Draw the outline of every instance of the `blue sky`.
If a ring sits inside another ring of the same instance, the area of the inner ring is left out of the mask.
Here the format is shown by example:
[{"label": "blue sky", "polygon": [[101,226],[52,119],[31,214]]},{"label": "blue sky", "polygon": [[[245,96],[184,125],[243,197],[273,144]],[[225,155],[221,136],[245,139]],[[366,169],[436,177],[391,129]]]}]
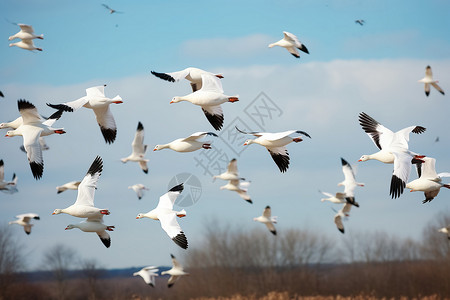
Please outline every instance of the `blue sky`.
[{"label": "blue sky", "polygon": [[[450,39],[448,35],[450,2],[442,1],[234,1],[221,2],[199,1],[194,3],[182,1],[4,1],[0,2],[0,33],[4,42],[1,48],[0,89],[6,96],[0,100],[0,122],[18,117],[17,99],[24,98],[34,103],[43,115],[53,113],[44,103],[68,102],[84,96],[86,88],[107,83],[106,96],[120,95],[125,103],[111,106],[118,128],[117,141],[111,145],[105,145],[91,110],[84,109],[65,115],[55,124],[65,128],[68,134],[46,138],[51,150],[44,152],[45,169],[42,181],[33,180],[24,154],[19,149],[22,138],[0,138],[0,156],[5,162],[6,178],[14,172],[19,176],[19,193],[12,195],[0,194],[0,222],[5,224],[23,212],[35,212],[41,215],[29,237],[19,228],[12,228],[20,242],[28,246],[30,268],[39,268],[43,253],[49,246],[59,243],[72,247],[84,258],[96,258],[105,267],[124,267],[170,263],[168,254],[189,255],[189,250],[183,252],[166,236],[157,222],[148,219],[134,220],[137,214],[153,208],[174,175],[185,172],[195,174],[202,183],[202,196],[196,204],[185,208],[188,214],[180,223],[192,247],[201,245],[203,228],[207,222],[252,228],[263,226],[252,221],[268,204],[279,219],[278,229],[281,235],[284,228],[309,228],[338,241],[347,238],[354,232],[385,231],[397,236],[419,238],[423,227],[439,212],[448,210],[448,191],[444,189],[432,203],[422,205],[423,194],[406,192],[395,201],[389,198],[389,185],[392,166],[373,161],[357,164],[357,180],[367,184],[355,194],[361,207],[352,211],[344,236],[335,229],[331,206],[320,202],[319,189],[333,193],[341,190],[335,185],[342,180],[340,156],[354,164],[362,154],[374,153],[377,149],[357,123],[358,113],[364,111],[390,129],[397,130],[413,125],[422,125],[428,129],[424,134],[411,136],[410,149],[437,158],[437,172],[450,171],[447,113],[450,107],[448,98],[432,90],[428,99],[417,80],[423,78],[426,65],[430,65],[442,88],[450,94]],[[231,158],[236,157],[241,175],[253,181],[248,191],[255,204],[250,205],[231,192],[218,190],[222,182],[214,182],[195,163],[205,155],[198,152],[183,154],[166,150],[148,153],[150,171],[147,176],[133,163],[122,164],[119,159],[128,155],[138,120],[143,123],[149,148],[195,132],[213,130],[199,108],[188,103],[168,104],[173,97],[190,93],[188,82],[168,83],[152,76],[149,71],[169,72],[179,70],[192,66],[224,74],[223,85],[226,95],[240,94],[240,102],[223,104],[226,128],[238,121],[258,129],[247,113],[259,103],[261,91],[279,108],[280,114],[264,121],[264,130],[273,132],[293,129],[307,131],[313,139],[288,146],[292,163],[287,174],[280,173],[265,149],[253,144],[238,155],[226,145],[227,137],[225,129],[219,139],[209,138],[215,147]],[[81,179],[97,154],[104,158],[104,169],[96,194],[96,206],[109,208],[113,214],[104,219],[107,225],[116,225],[110,250],[105,248],[94,234],[63,230],[67,224],[82,221],[67,215],[50,216],[53,209],[67,207],[75,201],[76,192],[70,190],[57,196],[55,187],[69,181]],[[8,37],[19,29],[8,21],[33,25],[37,34],[44,33],[44,39],[34,42],[45,51],[36,53],[9,46]],[[268,44],[281,39],[283,30],[295,33],[311,52],[296,59],[281,47],[267,48]],[[139,182],[151,188],[140,202],[127,186]],[[110,15],[101,2],[125,13]],[[367,23],[363,26],[354,23],[354,19],[364,19]],[[413,170],[410,179],[417,178]],[[438,135],[441,142],[433,143]]]}]

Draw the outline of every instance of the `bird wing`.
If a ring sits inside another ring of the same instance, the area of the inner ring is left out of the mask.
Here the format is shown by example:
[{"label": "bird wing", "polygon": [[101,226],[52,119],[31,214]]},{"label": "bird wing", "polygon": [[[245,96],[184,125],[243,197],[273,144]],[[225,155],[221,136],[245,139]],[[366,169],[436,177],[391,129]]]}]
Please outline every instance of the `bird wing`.
[{"label": "bird wing", "polygon": [[269,223],[265,223],[265,224],[271,233],[272,232],[274,234],[276,234],[276,230],[273,223],[271,222],[267,222]]},{"label": "bird wing", "polygon": [[344,227],[342,221],[342,216],[341,218],[340,214],[336,214],[334,218],[334,221],[337,227],[340,232],[344,233]]},{"label": "bird wing", "polygon": [[319,190],[319,192],[328,197],[332,198],[333,196],[333,195],[327,192],[324,192]]},{"label": "bird wing", "polygon": [[310,138],[311,138],[309,134],[303,131],[297,130],[291,130],[282,132],[274,133],[260,133],[263,137],[265,139],[269,141],[275,141],[283,138],[295,133],[301,134]]},{"label": "bird wing", "polygon": [[21,99],[19,100],[18,101],[18,110],[22,117],[23,123],[25,125],[36,123],[40,123],[41,121],[41,117],[38,112],[35,106],[31,103],[25,100]]},{"label": "bird wing", "polygon": [[0,182],[4,181],[4,164],[3,160],[0,160]]},{"label": "bird wing", "polygon": [[213,106],[201,106],[204,113],[206,117],[212,126],[217,130],[221,130],[223,123],[224,119],[222,107],[219,105],[215,105]]},{"label": "bird wing", "polygon": [[269,220],[271,216],[271,210],[270,206],[266,206],[266,207],[263,212],[263,216],[268,218]]},{"label": "bird wing", "polygon": [[17,24],[21,29],[23,31],[27,33],[33,34],[34,32],[33,27],[31,25],[23,24]]},{"label": "bird wing", "polygon": [[43,173],[44,164],[42,152],[42,149],[39,142],[39,138],[43,129],[38,127],[32,126],[27,126],[25,131],[24,129],[22,133],[23,139],[23,145],[26,152],[27,156],[32,172],[34,178],[37,179],[41,178]]},{"label": "bird wing", "polygon": [[107,143],[113,143],[116,137],[117,131],[117,129],[115,121],[111,111],[109,105],[101,107],[95,108],[93,110],[96,116],[97,121],[99,126],[100,126],[101,131],[104,138]]},{"label": "bird wing", "polygon": [[86,89],[86,96],[89,98],[105,98],[105,94],[104,91],[105,85],[99,85],[101,86],[97,86],[89,88]]},{"label": "bird wing", "polygon": [[91,165],[87,173],[81,182],[78,187],[78,193],[76,201],[74,205],[94,206],[94,199],[95,191],[97,187],[97,183],[102,172],[103,164],[101,157],[97,156]]},{"label": "bird wing", "polygon": [[390,194],[392,198],[396,198],[400,196],[403,192],[405,187],[408,180],[411,169],[411,163],[412,155],[405,152],[399,151],[397,152],[391,151],[395,157],[394,162],[394,169],[393,174],[391,179],[390,190]]},{"label": "bird wing", "polygon": [[[438,176],[435,169],[435,164],[436,160],[434,158],[430,157],[425,157],[422,159],[424,162],[425,163],[421,163],[421,175],[418,177],[429,178],[437,178]],[[419,166],[419,164],[416,165]]]},{"label": "bird wing", "polygon": [[146,148],[144,144],[143,145],[144,137],[144,128],[141,122],[139,122],[138,125],[132,144],[133,153],[134,153],[137,155],[144,155],[145,153]]},{"label": "bird wing", "polygon": [[178,196],[180,195],[184,188],[182,183],[174,187],[166,193],[160,197],[159,202],[157,206],[158,209],[167,209],[172,210],[173,208],[174,203]]},{"label": "bird wing", "polygon": [[197,132],[195,133],[194,133],[188,137],[185,138],[181,141],[193,141],[197,140],[206,135],[210,135],[218,137],[217,136],[215,133],[211,132]]},{"label": "bird wing", "polygon": [[231,173],[237,176],[238,174],[237,165],[237,161],[235,158],[231,160],[228,165],[227,168],[228,173]]},{"label": "bird wing", "polygon": [[174,242],[181,247],[185,249],[187,248],[187,240],[183,232],[176,219],[176,214],[172,212],[170,213],[162,213],[158,214],[158,218],[160,221],[161,226],[163,229]]},{"label": "bird wing", "polygon": [[392,140],[394,133],[389,129],[385,127],[379,123],[374,119],[362,111],[359,115],[359,121],[362,128],[369,136],[378,148],[381,149],[389,146]]},{"label": "bird wing", "polygon": [[344,174],[345,180],[346,181],[355,181],[355,175],[351,166],[345,159],[341,158],[342,168]]},{"label": "bird wing", "polygon": [[300,47],[301,45],[300,41],[298,39],[294,34],[284,31],[283,30],[284,38],[284,39],[294,44],[296,48],[297,47]]},{"label": "bird wing", "polygon": [[432,82],[431,85],[442,94],[445,95],[444,91],[443,91],[439,85],[434,82]]},{"label": "bird wing", "polygon": [[183,270],[183,267],[182,266],[178,261],[175,256],[171,255],[172,263],[173,267],[180,270]]},{"label": "bird wing", "polygon": [[257,137],[259,137],[267,133],[255,132],[246,132],[242,130],[241,130],[236,126],[235,125],[236,130],[237,130],[242,133],[245,134],[251,134]]},{"label": "bird wing", "polygon": [[272,158],[278,167],[281,172],[286,172],[289,167],[289,163],[290,157],[289,159],[289,154],[286,147],[284,146],[282,147],[275,147],[267,148]]},{"label": "bird wing", "polygon": [[169,278],[168,282],[168,286],[170,287],[178,280],[180,276],[176,275],[173,275]]},{"label": "bird wing", "polygon": [[108,248],[110,247],[111,243],[110,235],[104,230],[103,231],[97,232],[97,234],[104,245]]},{"label": "bird wing", "polygon": [[200,90],[198,91],[211,92],[215,92],[223,94],[224,93],[220,79],[215,76],[208,74],[201,74],[202,82],[202,86]]},{"label": "bird wing", "polygon": [[152,71],[151,72],[153,75],[161,79],[171,82],[176,82],[182,79],[187,78],[185,77],[189,75],[189,70],[188,68],[180,71],[168,73],[160,73]]}]

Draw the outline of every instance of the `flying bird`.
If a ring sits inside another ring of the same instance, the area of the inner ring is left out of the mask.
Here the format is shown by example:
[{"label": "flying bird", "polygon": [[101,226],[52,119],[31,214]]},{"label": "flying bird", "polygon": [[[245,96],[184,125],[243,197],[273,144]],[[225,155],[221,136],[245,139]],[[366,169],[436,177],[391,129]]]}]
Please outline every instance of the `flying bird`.
[{"label": "flying bird", "polygon": [[274,133],[252,132],[245,132],[241,130],[236,126],[236,129],[240,132],[246,134],[251,134],[258,138],[254,139],[249,139],[245,141],[244,145],[249,145],[255,143],[265,147],[269,152],[272,158],[282,173],[288,171],[290,158],[286,146],[292,142],[298,143],[304,140],[300,137],[293,138],[289,136],[295,133],[303,135],[311,138],[309,134],[303,131],[297,130],[291,130],[282,132]]},{"label": "flying bird", "polygon": [[186,237],[184,233],[176,220],[176,217],[183,217],[186,215],[186,211],[184,209],[178,212],[173,210],[173,206],[176,199],[181,193],[184,190],[183,183],[180,184],[170,189],[167,193],[160,197],[159,202],[156,208],[146,213],[139,213],[136,219],[140,219],[146,217],[155,220],[159,220],[162,228],[177,245],[184,249],[188,249],[188,242]]},{"label": "flying bird", "polygon": [[28,236],[31,232],[31,227],[35,225],[29,222],[33,219],[38,220],[40,220],[40,218],[38,214],[32,213],[27,213],[25,214],[21,214],[16,216],[17,220],[9,222],[9,225],[13,224],[17,224],[24,227],[25,232]]},{"label": "flying bird", "polygon": [[447,235],[447,237],[450,241],[450,226],[448,226],[438,229],[438,232],[441,232]]},{"label": "flying bird", "polygon": [[319,192],[326,196],[328,198],[321,198],[321,202],[329,201],[336,204],[344,203],[348,203],[347,202],[346,198],[345,200],[346,194],[341,192],[336,192],[335,195],[330,194],[332,193],[324,192],[319,190]]},{"label": "flying bird", "polygon": [[94,200],[95,192],[97,188],[97,183],[103,169],[103,162],[100,156],[97,156],[94,160],[85,176],[81,182],[78,187],[78,191],[77,198],[74,204],[64,209],[54,209],[53,215],[57,214],[64,213],[77,217],[82,218],[88,218],[88,221],[93,220],[102,219],[104,215],[109,215],[110,213],[108,209],[101,209],[94,207]]},{"label": "flying bird", "polygon": [[193,92],[195,92],[202,88],[202,79],[201,75],[204,74],[211,76],[214,76],[221,79],[223,78],[223,74],[216,74],[197,68],[189,67],[180,71],[168,73],[159,73],[151,70],[151,74],[161,79],[171,82],[177,82],[181,80],[181,79],[185,79],[189,81]]},{"label": "flying bird", "polygon": [[128,189],[131,189],[136,193],[139,200],[143,197],[145,189],[146,190],[150,190],[147,188],[142,184],[135,184],[131,186],[128,186]]},{"label": "flying bird", "polygon": [[355,20],[355,23],[360,25],[363,26],[365,22],[365,20],[361,19],[357,19],[359,20]]},{"label": "flying bird", "polygon": [[110,14],[117,13],[123,13],[122,11],[118,11],[109,7],[108,5],[104,4],[101,5],[106,8],[108,11],[109,9]]},{"label": "flying bird", "polygon": [[237,168],[237,162],[236,158],[233,158],[229,163],[227,167],[227,171],[222,173],[218,175],[213,176],[213,180],[214,180],[218,178],[224,180],[246,180],[243,178],[239,177],[238,171]]},{"label": "flying bird", "polygon": [[168,281],[168,286],[169,288],[173,286],[174,283],[178,280],[180,276],[189,275],[189,273],[184,272],[184,270],[181,264],[178,262],[173,254],[171,254],[172,262],[172,267],[170,270],[161,272],[161,275],[166,275],[166,274],[170,275],[170,277]]},{"label": "flying bird", "polygon": [[177,103],[181,101],[187,101],[193,104],[201,107],[206,117],[215,130],[221,130],[223,126],[224,117],[221,104],[228,102],[233,103],[240,100],[238,95],[233,96],[225,95],[220,80],[215,76],[207,74],[201,74],[202,82],[202,87],[198,90],[190,94],[183,96],[175,96],[170,103]]},{"label": "flying bird", "polygon": [[207,135],[218,137],[215,133],[211,132],[196,132],[189,136],[189,137],[177,139],[167,144],[156,145],[153,151],[156,151],[168,148],[177,152],[190,152],[198,150],[202,148],[205,149],[211,149],[211,141],[203,142],[197,141],[201,138]]},{"label": "flying bird", "polygon": [[228,190],[237,192],[240,197],[246,201],[251,204],[253,203],[250,196],[248,194],[248,189],[247,189],[250,183],[251,182],[241,182],[240,178],[235,180],[229,180],[229,182],[225,185],[220,187],[221,190],[225,189]]},{"label": "flying bird", "polygon": [[359,207],[359,203],[355,202],[354,191],[357,185],[358,186],[364,186],[364,184],[362,183],[356,182],[355,175],[355,174],[351,166],[345,159],[341,158],[342,170],[344,174],[344,181],[338,183],[338,186],[344,186],[344,190],[346,201],[358,207]]},{"label": "flying bird", "polygon": [[351,209],[352,205],[353,204],[347,203],[345,203],[342,208],[338,211],[334,217],[334,221],[338,230],[342,233],[344,233],[343,219],[349,216],[349,213]]},{"label": "flying bird", "polygon": [[436,83],[440,82],[436,80],[433,80],[433,77],[431,67],[428,65],[426,68],[425,73],[425,77],[417,81],[424,84],[424,88],[426,96],[429,96],[430,92],[430,85],[431,85],[443,95],[445,95],[445,94],[441,87]]},{"label": "flying bird", "polygon": [[109,248],[111,244],[111,240],[110,235],[106,232],[108,231],[112,231],[116,227],[114,226],[108,226],[103,223],[103,216],[99,217],[101,218],[92,219],[88,219],[77,224],[70,224],[64,229],[66,230],[70,230],[76,228],[77,228],[84,232],[96,232],[99,237],[101,241],[105,246],[105,247]]},{"label": "flying bird", "polygon": [[66,183],[60,186],[56,186],[57,194],[59,194],[67,190],[78,190],[79,184],[80,186],[81,181],[72,181],[67,183]]},{"label": "flying bird", "polygon": [[14,46],[27,50],[31,51],[35,50],[39,51],[43,51],[43,49],[35,46],[33,40],[31,39],[24,39],[18,42],[12,43],[11,44],[10,42],[9,47],[13,47]]},{"label": "flying bird", "polygon": [[263,212],[262,216],[260,216],[252,219],[255,221],[261,222],[262,223],[266,225],[266,226],[273,235],[275,235],[277,234],[276,230],[274,226],[277,222],[277,217],[275,216],[272,217],[271,214],[271,210],[270,206],[266,206]]},{"label": "flying bird", "polygon": [[426,203],[432,201],[438,194],[442,186],[450,189],[450,184],[446,184],[442,183],[442,177],[450,177],[450,172],[445,172],[437,174],[435,167],[436,160],[431,157],[425,157],[422,159],[424,163],[416,164],[417,171],[419,178],[412,181],[406,184],[406,188],[410,189],[410,192],[423,191],[426,199],[421,202]]},{"label": "flying bird", "polygon": [[268,45],[269,49],[275,46],[279,46],[287,49],[294,57],[299,58],[300,58],[299,51],[298,53],[297,49],[309,54],[309,52],[305,45],[303,45],[295,35],[291,33],[284,31],[283,30],[284,38],[274,43]]},{"label": "flying bird", "polygon": [[371,155],[364,155],[357,161],[366,161],[372,159],[378,160],[384,163],[390,164],[394,163],[394,168],[390,186],[390,195],[394,198],[399,197],[403,192],[406,184],[408,180],[411,168],[411,163],[418,163],[423,156],[410,151],[408,149],[409,134],[412,132],[418,134],[425,132],[425,128],[421,126],[411,126],[398,131],[394,133],[389,129],[385,127],[364,112],[359,114],[359,121],[362,128],[372,140],[376,146],[381,150]]},{"label": "flying bird", "polygon": [[117,129],[115,121],[109,106],[111,103],[118,104],[123,103],[122,98],[118,95],[111,99],[106,97],[104,91],[105,85],[101,86],[97,86],[86,89],[86,96],[80,98],[74,101],[68,102],[61,104],[46,104],[50,107],[68,112],[73,112],[82,107],[88,108],[93,110],[96,116],[97,121],[106,143],[112,144],[115,141],[117,133]]},{"label": "flying bird", "polygon": [[[50,135],[55,133],[59,134],[63,134],[66,132],[61,128],[53,128],[51,127],[58,118],[49,119],[43,122],[35,106],[31,103],[25,100],[20,99],[18,102],[18,109],[22,119],[22,124],[13,130],[7,131],[6,135],[7,137],[22,136],[24,149],[26,150],[27,156],[33,176],[37,180],[41,178],[43,174],[44,164],[41,145],[40,146],[39,137]],[[60,110],[57,114],[60,115]]]},{"label": "flying bird", "polygon": [[133,276],[141,276],[145,282],[147,284],[153,287],[155,287],[156,276],[159,276],[157,272],[160,270],[155,266],[148,266],[143,268],[137,272],[133,273]]},{"label": "flying bird", "polygon": [[34,30],[32,26],[31,25],[21,24],[17,24],[21,29],[19,32],[9,37],[9,39],[10,41],[16,39],[16,38],[24,40],[40,39],[44,39],[42,34],[38,36],[34,34]]},{"label": "flying bird", "polygon": [[148,168],[147,163],[149,160],[144,158],[147,149],[147,145],[143,145],[144,137],[144,128],[141,122],[138,122],[138,124],[132,144],[132,153],[127,157],[120,159],[124,163],[128,162],[126,161],[138,162],[140,167],[143,171],[143,172],[147,174],[148,172]]},{"label": "flying bird", "polygon": [[4,162],[2,158],[0,161],[0,191],[3,191],[1,192],[12,194],[18,191],[16,187],[17,185],[17,179],[18,181],[16,174],[14,173],[12,177],[12,181],[5,181],[4,178]]}]

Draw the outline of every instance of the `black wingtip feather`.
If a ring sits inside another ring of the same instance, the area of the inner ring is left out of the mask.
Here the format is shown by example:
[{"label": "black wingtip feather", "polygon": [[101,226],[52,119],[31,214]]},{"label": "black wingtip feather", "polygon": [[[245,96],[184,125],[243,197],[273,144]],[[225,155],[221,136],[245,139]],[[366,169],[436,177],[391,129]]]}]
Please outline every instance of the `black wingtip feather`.
[{"label": "black wingtip feather", "polygon": [[184,188],[183,183],[180,184],[175,186],[170,189],[169,192],[182,192]]},{"label": "black wingtip feather", "polygon": [[33,177],[37,180],[41,178],[42,178],[44,167],[44,165],[42,163],[30,162],[31,172],[32,170]]},{"label": "black wingtip feather", "polygon": [[101,173],[103,169],[103,162],[101,157],[97,155],[90,167],[87,173],[88,174],[93,175],[96,173]]},{"label": "black wingtip feather", "polygon": [[4,99],[4,95],[0,90],[0,97],[3,97]]},{"label": "black wingtip feather", "polygon": [[64,111],[65,110],[59,109],[61,110],[58,110],[49,117],[48,119],[54,119],[58,120],[62,115]]},{"label": "black wingtip feather", "polygon": [[342,229],[338,228],[339,232],[340,231],[343,235],[345,231],[343,230],[345,229]]},{"label": "black wingtip feather", "polygon": [[309,52],[306,46],[302,44],[302,46],[298,48],[300,50],[308,54],[309,54]]},{"label": "black wingtip feather", "polygon": [[421,126],[416,126],[412,131],[413,133],[420,134],[426,131],[426,128],[425,128]]},{"label": "black wingtip feather", "polygon": [[104,245],[108,248],[109,248],[111,244],[111,240],[110,238],[106,239],[104,239],[100,237],[100,239]]},{"label": "black wingtip feather", "polygon": [[170,254],[172,259],[175,259],[175,256],[172,254]]},{"label": "black wingtip feather", "polygon": [[341,157],[341,162],[342,166],[349,165],[349,164],[346,160]]},{"label": "black wingtip feather", "polygon": [[114,129],[106,128],[102,126],[100,126],[101,131],[106,143],[111,144],[114,142],[117,134],[117,130],[115,127]]},{"label": "black wingtip feather", "polygon": [[270,231],[273,235],[277,235],[277,232],[275,231]]},{"label": "black wingtip feather", "polygon": [[0,160],[0,167],[3,166],[4,166],[4,161],[2,160]]},{"label": "black wingtip feather", "polygon": [[19,99],[18,102],[18,107],[19,111],[23,109],[33,109],[36,107],[33,104],[24,99]]},{"label": "black wingtip feather", "polygon": [[71,107],[64,104],[54,104],[46,103],[47,105],[48,106],[55,109],[60,110],[67,112],[71,112],[75,111]]},{"label": "black wingtip feather", "polygon": [[398,177],[394,175],[393,175],[391,179],[390,192],[392,199],[398,198],[403,192],[406,185],[407,184]]},{"label": "black wingtip feather", "polygon": [[213,115],[209,113],[209,112],[202,108],[203,111],[208,120],[213,127],[214,129],[219,131],[222,129],[223,125],[224,119],[223,115]]},{"label": "black wingtip feather", "polygon": [[300,56],[296,54],[292,53],[291,53],[294,57],[299,58],[300,58]]},{"label": "black wingtip feather", "polygon": [[137,131],[142,131],[144,128],[141,122],[138,122]]},{"label": "black wingtip feather", "polygon": [[182,232],[178,234],[178,235],[171,239],[177,244],[177,245],[184,249],[187,249],[188,247],[188,242],[186,237],[184,233],[184,232],[180,231]]},{"label": "black wingtip feather", "polygon": [[270,152],[270,149],[269,152],[273,159],[276,164],[281,172],[283,173],[287,171],[289,167],[289,159],[290,161],[289,155],[287,152],[286,155],[279,154]]},{"label": "black wingtip feather", "polygon": [[163,73],[159,73],[157,72],[151,71],[151,75],[152,74],[157,77],[164,80],[171,82],[175,82],[175,79],[171,76],[167,74]]}]

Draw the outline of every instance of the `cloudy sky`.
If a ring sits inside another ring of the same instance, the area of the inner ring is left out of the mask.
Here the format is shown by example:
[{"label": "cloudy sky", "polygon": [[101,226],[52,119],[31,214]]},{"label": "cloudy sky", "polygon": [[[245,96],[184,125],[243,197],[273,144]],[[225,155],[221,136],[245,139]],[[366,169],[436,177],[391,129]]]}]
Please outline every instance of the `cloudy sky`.
[{"label": "cloudy sky", "polygon": [[[424,134],[411,136],[410,150],[437,158],[437,172],[450,171],[449,98],[432,89],[429,97],[425,97],[421,80],[427,65],[432,66],[434,75],[444,90],[450,93],[449,1],[233,1],[220,2],[152,1],[43,1],[5,0],[0,2],[0,33],[4,42],[1,48],[0,89],[6,97],[0,100],[0,123],[18,117],[17,100],[23,98],[35,104],[41,114],[49,115],[54,111],[44,104],[72,101],[84,96],[86,88],[106,84],[105,92],[107,97],[122,96],[123,104],[111,106],[118,128],[117,140],[111,145],[106,145],[90,109],[65,114],[54,126],[64,127],[66,134],[46,137],[50,150],[44,152],[45,170],[42,180],[34,181],[24,153],[19,150],[23,138],[0,138],[0,158],[4,160],[7,180],[15,172],[19,178],[18,193],[11,195],[0,193],[0,224],[6,224],[20,213],[35,212],[41,216],[28,237],[19,226],[12,229],[18,241],[27,247],[30,269],[40,269],[43,254],[51,245],[62,244],[71,247],[84,258],[96,258],[103,267],[114,268],[170,263],[169,252],[181,256],[190,254],[174,244],[155,221],[149,219],[135,220],[136,214],[153,209],[174,177],[183,173],[193,174],[201,183],[201,197],[186,207],[187,216],[179,221],[189,241],[190,248],[202,247],[204,227],[213,224],[251,229],[263,226],[252,221],[268,204],[279,220],[278,231],[290,228],[308,229],[340,242],[352,233],[384,231],[396,236],[420,239],[423,227],[438,213],[449,210],[449,191],[445,190],[431,203],[422,205],[423,193],[404,193],[398,200],[389,198],[389,185],[393,166],[374,161],[356,163],[361,155],[374,153],[378,150],[358,124],[358,115],[362,110],[393,131],[415,124],[428,128]],[[226,95],[239,95],[240,102],[223,104],[225,124],[218,138],[210,137],[214,149],[188,153],[178,153],[168,150],[147,153],[150,172],[145,175],[135,163],[122,164],[119,159],[130,154],[131,144],[138,121],[144,123],[145,142],[150,148],[199,131],[214,131],[199,108],[187,102],[168,104],[172,98],[190,93],[189,82],[168,83],[152,76],[149,71],[168,72],[177,71],[190,66],[224,74],[222,82]],[[112,248],[105,248],[95,234],[63,230],[68,225],[82,220],[65,214],[52,216],[53,209],[70,206],[76,200],[76,191],[67,191],[57,196],[55,187],[69,181],[82,179],[97,154],[104,159],[104,167],[95,196],[95,206],[110,209],[111,215],[105,218],[105,223],[117,227],[111,234]],[[276,132],[293,129],[306,131],[312,138],[288,146],[291,162],[288,172],[281,174],[265,149],[258,145],[243,146],[244,137],[235,134],[234,124],[260,131]],[[337,231],[333,221],[332,204],[320,202],[319,189],[333,193],[343,190],[336,184],[343,180],[340,157],[355,165],[358,180],[367,186],[356,189],[356,198],[362,207],[352,210],[344,235]],[[236,193],[218,189],[224,182],[212,181],[211,175],[219,173],[229,159],[236,157],[240,174],[252,181],[249,191],[254,204],[245,203]],[[32,52],[9,46],[8,37],[17,32],[19,28],[11,23],[31,24],[46,39],[34,41],[43,52]],[[284,31],[293,32],[311,52],[296,59],[281,47],[267,48],[268,44],[281,39]],[[141,182],[151,189],[140,202],[127,186]],[[109,14],[102,2],[123,13]],[[185,189],[182,194],[197,195],[195,189]],[[355,19],[365,19],[364,27],[355,23]],[[410,180],[418,176],[412,170]]]}]

